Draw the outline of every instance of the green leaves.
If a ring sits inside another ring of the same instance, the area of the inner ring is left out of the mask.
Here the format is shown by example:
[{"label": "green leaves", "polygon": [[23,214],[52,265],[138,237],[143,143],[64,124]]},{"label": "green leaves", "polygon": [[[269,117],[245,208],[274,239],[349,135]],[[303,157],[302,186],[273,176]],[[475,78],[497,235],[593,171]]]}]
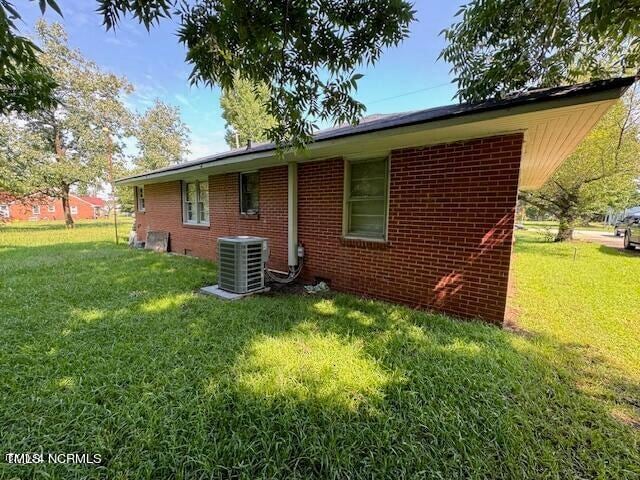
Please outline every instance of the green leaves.
[{"label": "green leaves", "polygon": [[521,199],[561,219],[565,219],[570,224],[580,218],[588,219],[609,209],[622,210],[634,204],[638,199],[637,179],[640,175],[640,143],[638,136],[640,128],[637,122],[637,106],[632,95],[626,103],[619,102],[604,116],[592,131],[551,178],[544,187],[538,191],[521,194]]},{"label": "green leaves", "polygon": [[55,0],[39,0],[39,4],[41,12],[43,15],[45,13],[47,6],[55,11],[58,15],[63,16],[62,12],[57,4]]},{"label": "green leaves", "polygon": [[101,70],[96,65],[68,46],[64,29],[58,24],[48,25],[42,21],[37,24],[37,30],[42,49],[38,56],[38,63],[51,74],[54,87],[52,94],[59,101],[55,104],[41,107],[29,113],[14,114],[0,117],[0,145],[4,146],[0,151],[0,168],[4,168],[1,189],[20,195],[36,191],[45,192],[55,197],[74,184],[97,184],[104,180],[111,155],[116,164],[122,162],[123,137],[131,128],[132,117],[120,98],[132,89],[126,80]]},{"label": "green leaves", "polygon": [[365,107],[351,96],[360,77],[354,72],[359,66],[375,64],[383,49],[397,44],[407,36],[414,13],[409,3],[397,0],[354,1],[349,2],[310,0],[291,2],[261,1],[216,1],[200,2],[191,8],[182,11],[178,36],[188,49],[187,59],[193,66],[191,81],[198,84],[218,85],[227,90],[232,89],[235,71],[254,84],[266,84],[271,92],[266,111],[277,121],[267,135],[280,146],[288,145],[300,147],[310,140],[316,120],[331,120],[336,123],[357,122]]},{"label": "green leaves", "polygon": [[[11,2],[7,0],[0,0],[0,114],[5,114],[11,112],[33,111],[42,108],[46,108],[55,104],[56,100],[52,93],[56,85],[52,77],[52,72],[38,61],[37,55],[40,50],[32,41],[18,34],[15,22],[21,19],[20,15]],[[55,5],[54,0],[48,0],[51,4]]]},{"label": "green leaves", "polygon": [[226,122],[227,129],[225,135],[225,140],[231,148],[244,148],[249,140],[255,143],[269,141],[269,130],[275,126],[276,122],[274,118],[267,110],[270,97],[270,91],[267,85],[263,83],[256,85],[249,80],[241,78],[237,73],[233,80],[233,88],[223,90],[220,100],[220,105],[222,109],[222,116]]},{"label": "green leaves", "polygon": [[583,2],[576,0],[540,0],[532,2],[517,0],[473,0],[456,14],[460,20],[441,32],[448,44],[441,54],[441,58],[452,64],[452,71],[458,84],[458,97],[466,101],[479,101],[496,96],[500,97],[530,87],[551,86],[625,74],[635,74],[640,64],[640,9],[637,1],[609,0],[594,0]]},{"label": "green leaves", "polygon": [[[172,0],[98,0],[97,12],[101,15],[106,29],[115,29],[124,15],[131,15],[148,29],[163,19],[173,16],[179,18],[178,38],[187,48],[186,59],[193,67],[190,79],[192,83],[220,87],[227,91],[234,88],[235,73],[253,84],[267,86],[270,95],[265,109],[275,121],[266,135],[281,146],[301,147],[310,140],[317,120],[331,120],[335,123],[355,123],[365,110],[364,105],[354,99],[352,93],[361,77],[356,71],[359,67],[375,64],[385,48],[397,45],[407,36],[415,14],[411,4],[404,0],[303,0],[299,1],[251,0],[199,0],[192,2]],[[35,55],[34,45],[27,41],[25,55],[15,54],[11,61],[17,68],[42,69],[39,84],[30,84],[34,76],[25,76],[20,83],[10,77],[0,78],[0,87],[24,84],[25,94],[1,107],[2,111],[19,110],[30,111],[53,104],[53,84],[44,81],[53,74],[43,69]],[[11,18],[20,18],[9,0],[0,0],[0,46],[7,42],[2,36],[14,28]],[[51,8],[61,14],[55,0],[39,0],[41,9]]]},{"label": "green leaves", "polygon": [[144,171],[162,168],[183,161],[188,152],[189,138],[189,130],[180,117],[180,110],[157,100],[153,106],[146,111],[143,115],[136,119],[135,135],[140,153],[134,160],[135,165],[137,170]]},{"label": "green leaves", "polygon": [[122,16],[131,13],[148,30],[162,19],[169,18],[171,14],[171,9],[175,7],[176,2],[172,0],[98,0],[98,6],[97,11],[103,18],[103,24],[107,30],[115,29]]}]

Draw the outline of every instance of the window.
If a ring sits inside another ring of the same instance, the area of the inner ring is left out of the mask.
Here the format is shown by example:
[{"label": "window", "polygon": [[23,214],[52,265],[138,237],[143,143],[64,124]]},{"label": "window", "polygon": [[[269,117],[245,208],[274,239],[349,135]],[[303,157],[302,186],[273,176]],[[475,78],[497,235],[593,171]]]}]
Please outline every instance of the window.
[{"label": "window", "polygon": [[137,209],[138,211],[143,212],[145,211],[144,186],[139,186],[137,187],[136,187]]},{"label": "window", "polygon": [[8,218],[9,216],[9,206],[5,204],[1,204],[3,205],[0,205],[0,217],[3,217]]},{"label": "window", "polygon": [[48,212],[51,213],[55,213],[55,204],[49,204],[48,207]]},{"label": "window", "polygon": [[361,161],[345,162],[345,198],[343,228],[345,236],[368,238],[380,240],[386,238],[387,204],[388,176],[388,160],[380,159]]},{"label": "window", "polygon": [[241,213],[251,215],[259,213],[259,172],[253,172],[249,173],[244,173],[240,174],[240,209]]},{"label": "window", "polygon": [[40,207],[39,205],[35,205],[33,206],[32,207],[32,211],[33,215],[40,215]]},{"label": "window", "polygon": [[183,222],[189,224],[209,225],[209,208],[208,185],[208,181],[195,181],[183,182]]},{"label": "window", "polygon": [[77,215],[78,211],[78,207],[76,206],[70,206],[70,213],[73,215]]}]

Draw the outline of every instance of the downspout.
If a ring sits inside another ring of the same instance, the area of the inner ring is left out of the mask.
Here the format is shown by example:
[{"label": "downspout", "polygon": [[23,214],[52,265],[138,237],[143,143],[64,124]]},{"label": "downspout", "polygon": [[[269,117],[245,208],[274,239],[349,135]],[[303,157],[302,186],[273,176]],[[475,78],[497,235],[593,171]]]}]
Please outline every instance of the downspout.
[{"label": "downspout", "polygon": [[287,223],[288,227],[288,265],[290,271],[295,271],[298,264],[298,192],[297,163],[292,162],[288,164],[288,219]]}]

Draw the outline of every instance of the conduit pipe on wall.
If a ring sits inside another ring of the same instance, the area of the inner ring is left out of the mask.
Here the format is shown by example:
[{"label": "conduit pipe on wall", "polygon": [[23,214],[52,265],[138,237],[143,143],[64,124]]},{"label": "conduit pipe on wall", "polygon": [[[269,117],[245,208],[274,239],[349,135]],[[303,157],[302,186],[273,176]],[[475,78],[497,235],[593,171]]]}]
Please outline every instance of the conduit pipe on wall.
[{"label": "conduit pipe on wall", "polygon": [[299,260],[298,251],[298,178],[297,174],[298,170],[298,165],[294,162],[288,163],[288,219],[287,223],[288,227],[288,265],[290,271],[294,271],[298,265]]},{"label": "conduit pipe on wall", "polygon": [[288,274],[282,277],[282,272],[266,269],[267,277],[272,281],[278,283],[285,284],[293,282],[301,273],[303,266],[303,251],[298,244],[298,190],[297,163],[292,162],[288,164],[288,201],[287,205],[288,245]]}]

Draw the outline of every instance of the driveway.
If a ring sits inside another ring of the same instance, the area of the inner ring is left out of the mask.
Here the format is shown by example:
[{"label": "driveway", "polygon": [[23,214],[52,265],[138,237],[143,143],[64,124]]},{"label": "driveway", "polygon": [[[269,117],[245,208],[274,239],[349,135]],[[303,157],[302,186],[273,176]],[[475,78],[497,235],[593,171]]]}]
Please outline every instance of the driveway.
[{"label": "driveway", "polygon": [[612,248],[623,249],[623,236],[617,237],[611,232],[607,232],[587,230],[574,230],[574,238],[578,240],[587,241],[594,243],[598,243]]},{"label": "driveway", "polygon": [[[611,232],[607,232],[590,230],[582,230],[578,229],[574,231],[574,239],[577,240],[595,243],[627,252],[634,253],[640,256],[640,250],[638,247],[634,250],[625,250],[623,243],[623,236],[617,237]],[[530,228],[529,231],[543,231],[541,228]]]},{"label": "driveway", "polygon": [[596,243],[622,251],[640,256],[640,248],[636,247],[636,250],[624,250],[623,237],[616,237],[613,233],[609,232],[582,230],[574,230],[574,239]]}]

